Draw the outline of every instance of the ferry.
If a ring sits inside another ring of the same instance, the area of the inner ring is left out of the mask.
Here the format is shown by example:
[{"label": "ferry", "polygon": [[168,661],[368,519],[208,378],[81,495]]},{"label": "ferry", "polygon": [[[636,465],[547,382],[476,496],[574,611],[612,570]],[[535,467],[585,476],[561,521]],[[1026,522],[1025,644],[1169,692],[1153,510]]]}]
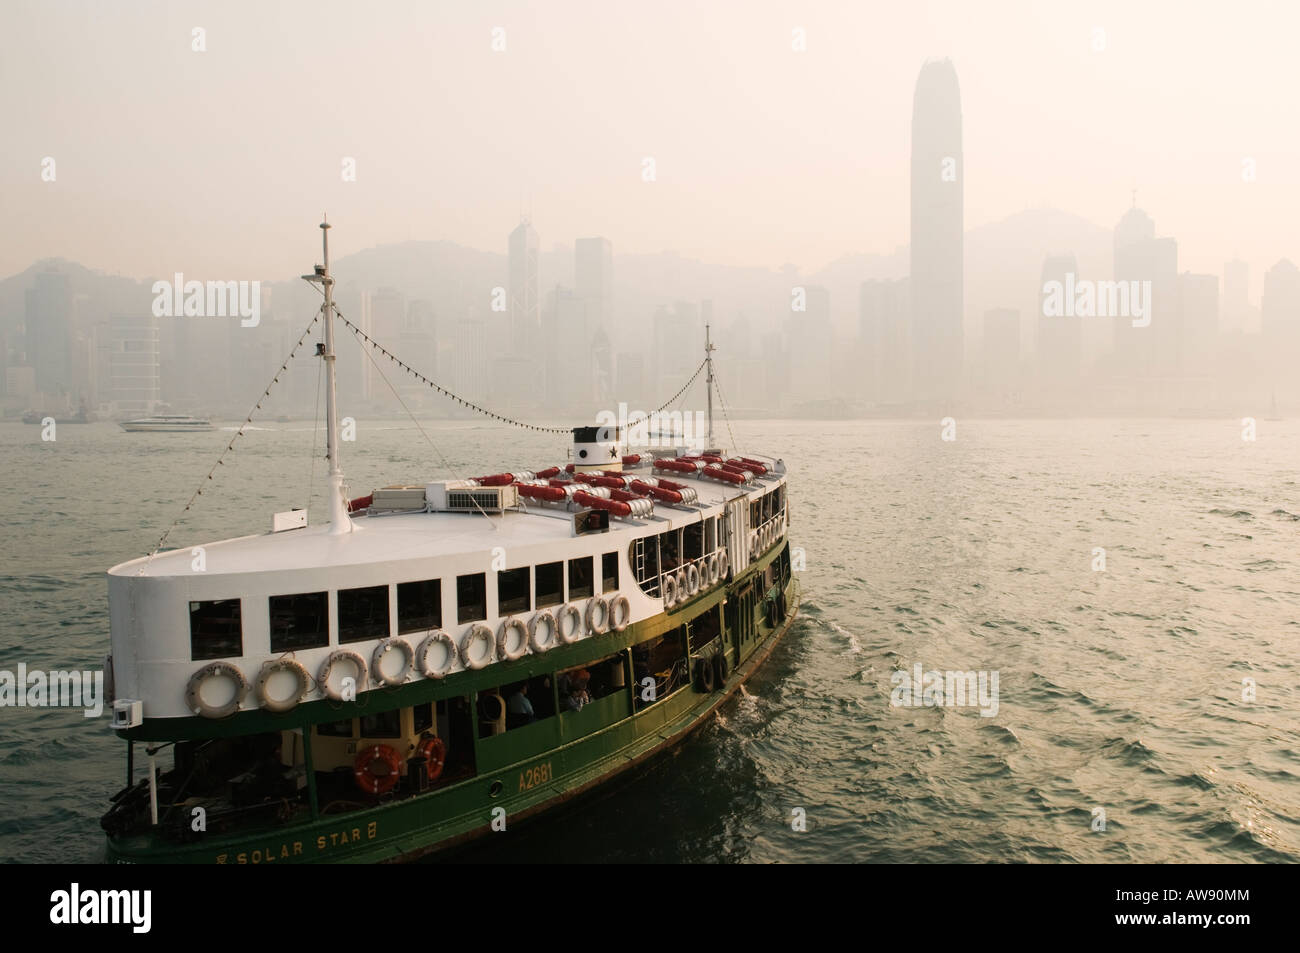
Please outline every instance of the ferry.
[{"label": "ferry", "polygon": [[573,427],[562,462],[467,478],[385,486],[349,500],[341,467],[335,367],[333,281],[329,271],[328,231],[323,231],[323,264],[304,277],[321,291],[329,485],[329,520],[311,524],[302,510],[273,515],[270,532],[150,554],[108,570],[112,654],[107,659],[115,733],[125,749],[126,781],[101,820],[110,862],[227,864],[400,861],[442,852],[538,817],[677,746],[716,712],[761,665],[796,617],[800,597],[788,542],[787,467],[778,455],[728,455],[712,446],[713,347],[705,340],[710,429],[705,447],[630,448],[618,427]]},{"label": "ferry", "polygon": [[119,422],[121,427],[128,432],[204,432],[214,430],[213,426],[209,420],[186,415],[160,414],[152,416]]}]

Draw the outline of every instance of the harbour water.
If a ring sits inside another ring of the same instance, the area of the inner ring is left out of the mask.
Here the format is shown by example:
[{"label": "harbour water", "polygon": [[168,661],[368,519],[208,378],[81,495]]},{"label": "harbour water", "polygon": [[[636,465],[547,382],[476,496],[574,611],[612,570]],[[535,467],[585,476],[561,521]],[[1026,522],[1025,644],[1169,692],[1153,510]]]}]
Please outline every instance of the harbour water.
[{"label": "harbour water", "polygon": [[[957,420],[954,440],[944,441],[939,421],[734,421],[738,450],[779,453],[790,465],[791,544],[803,550],[801,619],[743,693],[677,753],[558,816],[492,836],[465,857],[485,861],[1300,862],[1300,421],[1260,421],[1257,440],[1243,441],[1240,420]],[[202,480],[233,433],[129,434],[105,423],[59,427],[52,443],[34,426],[0,424],[0,473],[9,494],[0,559],[0,669],[98,669],[109,646],[104,569],[149,550]],[[124,750],[103,718],[86,719],[79,710],[0,708],[0,859],[19,862],[96,861],[104,855],[98,818],[124,781]],[[273,512],[307,504],[314,482],[317,513],[324,484],[323,437],[308,423],[282,423],[247,432],[168,543],[180,546],[266,530]],[[564,439],[461,423],[424,423],[433,447],[411,422],[361,420],[342,457],[354,496],[376,486],[563,463]],[[997,673],[997,711],[987,716],[971,705],[898,707],[896,672],[922,670]]]}]

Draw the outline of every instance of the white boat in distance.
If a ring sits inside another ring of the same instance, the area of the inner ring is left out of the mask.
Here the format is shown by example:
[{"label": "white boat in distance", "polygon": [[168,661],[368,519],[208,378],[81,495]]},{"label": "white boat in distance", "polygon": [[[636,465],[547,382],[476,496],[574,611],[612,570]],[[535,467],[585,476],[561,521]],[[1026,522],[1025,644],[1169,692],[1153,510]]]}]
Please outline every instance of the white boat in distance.
[{"label": "white boat in distance", "polygon": [[120,427],[129,432],[173,432],[192,431],[196,432],[209,431],[214,429],[210,421],[186,415],[157,415],[121,422]]}]

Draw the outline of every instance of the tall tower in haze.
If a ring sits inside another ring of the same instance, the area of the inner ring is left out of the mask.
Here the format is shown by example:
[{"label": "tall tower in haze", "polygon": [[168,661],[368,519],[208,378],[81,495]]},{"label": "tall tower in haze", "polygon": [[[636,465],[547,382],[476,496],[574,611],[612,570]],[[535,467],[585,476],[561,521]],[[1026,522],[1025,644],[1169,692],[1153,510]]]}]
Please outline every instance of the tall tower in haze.
[{"label": "tall tower in haze", "polygon": [[952,399],[960,388],[963,360],[963,215],[964,171],[960,96],[956,72],[950,59],[925,63],[915,86],[912,121],[910,281],[913,361],[912,394],[917,401],[932,403]]},{"label": "tall tower in haze", "polygon": [[541,307],[539,277],[539,237],[526,218],[510,233],[508,243],[509,303],[511,343],[510,350],[516,354],[528,354],[533,352],[540,334],[541,318]]}]

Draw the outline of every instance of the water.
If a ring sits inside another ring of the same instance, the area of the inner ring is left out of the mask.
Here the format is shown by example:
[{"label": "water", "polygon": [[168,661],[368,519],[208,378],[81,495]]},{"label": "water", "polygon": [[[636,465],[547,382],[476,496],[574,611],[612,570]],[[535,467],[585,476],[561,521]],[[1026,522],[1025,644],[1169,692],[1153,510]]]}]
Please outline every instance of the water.
[{"label": "water", "polygon": [[[1271,862],[1300,860],[1300,421],[1261,422],[1258,441],[1243,442],[1238,420],[959,421],[956,441],[943,442],[937,421],[737,422],[740,450],[779,452],[791,463],[792,544],[807,552],[800,620],[748,687],[676,754],[558,817],[490,839],[468,856],[479,860],[772,861],[892,861]],[[125,434],[110,424],[60,426],[55,443],[41,443],[38,427],[0,424],[0,472],[9,494],[0,564],[0,668],[98,668],[109,644],[104,569],[150,549],[232,436],[229,430],[203,434]],[[103,857],[98,817],[124,780],[124,755],[106,724],[69,711],[0,709],[0,858],[16,861],[94,861]],[[552,437],[462,424],[425,424],[437,450],[409,422],[362,422],[343,459],[356,496],[377,485],[542,465],[564,459]],[[178,546],[265,529],[273,512],[308,502],[313,427],[286,422],[248,433],[169,542]],[[999,712],[983,718],[975,708],[891,707],[891,673],[918,663],[929,669],[998,672]],[[1256,701],[1243,702],[1243,678],[1256,680]],[[807,831],[791,830],[796,807],[806,812]],[[1105,572],[1093,571],[1096,547],[1105,549]],[[1092,831],[1097,807],[1105,811],[1106,831]],[[313,477],[318,498],[325,470],[318,460]]]}]

